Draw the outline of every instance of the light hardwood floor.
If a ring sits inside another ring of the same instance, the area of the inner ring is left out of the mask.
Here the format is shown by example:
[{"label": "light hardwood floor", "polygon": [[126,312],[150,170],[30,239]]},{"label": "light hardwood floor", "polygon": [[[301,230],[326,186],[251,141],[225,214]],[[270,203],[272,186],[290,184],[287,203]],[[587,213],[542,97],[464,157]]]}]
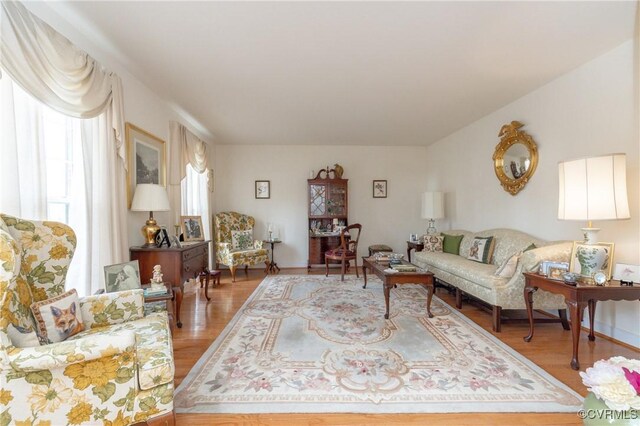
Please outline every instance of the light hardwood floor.
[{"label": "light hardwood floor", "polygon": [[[374,415],[352,414],[269,414],[251,415],[245,414],[231,415],[177,414],[177,424],[193,426],[200,425],[357,425],[383,424],[474,425],[516,424],[521,425],[561,425],[582,423],[575,413],[561,414],[501,413],[475,413],[471,414],[424,414],[408,415],[388,414]],[[208,290],[211,299],[208,303],[202,290],[198,288],[185,292],[181,312],[182,328],[174,331],[174,353],[176,361],[176,386],[182,381],[196,362],[233,317],[264,277],[262,271],[250,270],[248,276],[238,270],[236,283],[232,283],[228,271],[223,271],[221,285]],[[502,333],[492,333],[508,345],[581,394],[586,396],[586,391],[577,372],[569,367],[572,349],[571,334],[557,322],[536,325],[535,336],[531,343],[525,343],[522,337],[528,334],[528,325],[524,322],[503,323]],[[579,359],[583,369],[591,365],[597,360],[617,355],[640,358],[640,351],[597,336],[595,343],[588,341],[586,333],[581,334]],[[464,303],[462,311],[466,316],[491,333],[491,315],[472,304]],[[435,294],[454,307],[455,297],[440,287]],[[283,269],[280,274],[307,274],[307,269]],[[313,274],[324,273],[319,270],[313,270]]]}]

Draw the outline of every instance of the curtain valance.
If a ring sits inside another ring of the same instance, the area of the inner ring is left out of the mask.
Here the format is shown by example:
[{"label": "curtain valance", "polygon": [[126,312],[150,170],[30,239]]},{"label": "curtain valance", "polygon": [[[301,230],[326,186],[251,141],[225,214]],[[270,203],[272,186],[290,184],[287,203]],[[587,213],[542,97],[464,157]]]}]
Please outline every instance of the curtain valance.
[{"label": "curtain valance", "polygon": [[47,24],[32,14],[19,2],[0,2],[0,65],[22,88],[46,105],[66,115],[79,118],[88,118],[95,117],[109,110],[112,119],[116,148],[125,165],[125,150],[122,138],[124,121],[121,80],[117,75],[109,72],[85,52],[78,48]]},{"label": "curtain valance", "polygon": [[173,158],[171,162],[172,169],[171,172],[171,184],[178,185],[186,175],[186,167],[189,163],[197,173],[204,173],[207,169],[208,165],[207,152],[207,144],[190,131],[183,125],[174,121],[170,121],[170,147]]}]

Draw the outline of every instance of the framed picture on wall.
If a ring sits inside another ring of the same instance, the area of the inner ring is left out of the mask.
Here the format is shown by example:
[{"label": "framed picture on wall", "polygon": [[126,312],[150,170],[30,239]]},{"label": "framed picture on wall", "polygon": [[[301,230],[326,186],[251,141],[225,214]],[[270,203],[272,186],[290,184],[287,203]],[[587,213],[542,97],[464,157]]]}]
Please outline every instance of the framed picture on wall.
[{"label": "framed picture on wall", "polygon": [[269,199],[270,197],[270,181],[266,180],[256,180],[255,183],[255,198],[258,199]]},{"label": "framed picture on wall", "polygon": [[125,128],[125,135],[127,151],[127,160],[128,164],[127,177],[127,187],[128,207],[130,208],[136,185],[144,183],[157,184],[166,187],[166,145],[163,140],[132,124],[127,122]]},{"label": "framed picture on wall", "polygon": [[387,180],[373,180],[373,198],[387,198]]}]

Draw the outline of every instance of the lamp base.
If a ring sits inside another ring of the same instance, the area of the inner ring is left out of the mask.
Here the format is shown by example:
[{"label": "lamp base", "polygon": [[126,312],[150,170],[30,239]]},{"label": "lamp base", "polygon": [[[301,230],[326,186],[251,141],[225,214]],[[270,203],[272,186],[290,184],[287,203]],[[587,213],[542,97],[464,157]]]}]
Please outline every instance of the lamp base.
[{"label": "lamp base", "polygon": [[161,229],[157,224],[156,220],[154,219],[152,213],[150,217],[146,222],[145,225],[141,228],[141,232],[145,240],[145,244],[141,247],[148,247],[155,246],[155,237],[156,233]]},{"label": "lamp base", "polygon": [[584,243],[589,244],[596,244],[598,241],[597,233],[600,231],[600,228],[586,227],[580,229],[583,231]]},{"label": "lamp base", "polygon": [[429,223],[428,227],[426,231],[426,234],[432,236],[430,235],[435,235],[437,234],[437,230],[434,225],[435,221],[434,219],[429,219]]}]

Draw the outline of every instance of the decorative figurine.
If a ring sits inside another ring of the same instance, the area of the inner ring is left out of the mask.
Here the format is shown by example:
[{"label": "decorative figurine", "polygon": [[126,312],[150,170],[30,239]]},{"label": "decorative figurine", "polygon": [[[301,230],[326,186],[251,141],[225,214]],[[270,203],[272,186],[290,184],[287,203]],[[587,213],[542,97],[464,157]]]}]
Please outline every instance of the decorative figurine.
[{"label": "decorative figurine", "polygon": [[151,280],[152,285],[153,283],[162,284],[163,282],[163,276],[161,268],[161,265],[155,265],[153,268],[153,276]]}]

